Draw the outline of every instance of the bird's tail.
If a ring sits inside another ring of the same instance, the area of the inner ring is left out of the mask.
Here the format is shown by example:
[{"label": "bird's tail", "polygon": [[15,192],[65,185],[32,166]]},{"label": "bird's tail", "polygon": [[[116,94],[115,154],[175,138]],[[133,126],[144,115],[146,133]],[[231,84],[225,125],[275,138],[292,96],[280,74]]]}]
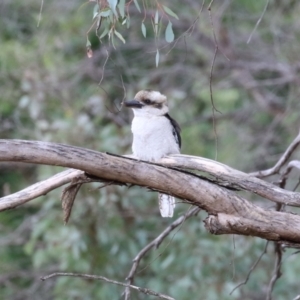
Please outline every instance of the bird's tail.
[{"label": "bird's tail", "polygon": [[173,214],[175,206],[175,198],[172,196],[164,194],[159,193],[158,196],[159,202],[159,206],[160,212],[162,217],[173,217]]}]

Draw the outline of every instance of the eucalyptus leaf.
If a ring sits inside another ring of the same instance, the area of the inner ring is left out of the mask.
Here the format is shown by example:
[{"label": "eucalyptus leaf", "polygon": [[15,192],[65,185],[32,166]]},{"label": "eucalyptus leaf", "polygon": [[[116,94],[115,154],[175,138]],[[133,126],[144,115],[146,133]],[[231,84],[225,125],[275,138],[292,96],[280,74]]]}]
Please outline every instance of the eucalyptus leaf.
[{"label": "eucalyptus leaf", "polygon": [[154,20],[156,25],[158,23],[159,15],[158,10],[156,10],[155,16]]},{"label": "eucalyptus leaf", "polygon": [[102,10],[101,10],[99,14],[100,16],[104,17],[108,17],[111,13],[111,9],[110,8],[106,8]]},{"label": "eucalyptus leaf", "polygon": [[121,34],[122,33],[120,33],[116,30],[114,30],[115,35],[125,44],[126,41],[125,40]]},{"label": "eucalyptus leaf", "polygon": [[116,12],[116,7],[118,3],[118,0],[107,0],[111,9],[116,16],[117,17],[118,17],[117,10]]},{"label": "eucalyptus leaf", "polygon": [[126,26],[128,30],[130,27],[130,17],[131,16],[127,15],[126,20]]},{"label": "eucalyptus leaf", "polygon": [[94,7],[93,12],[93,19],[95,19],[95,18],[98,14],[99,10],[99,6],[97,3]]},{"label": "eucalyptus leaf", "polygon": [[176,13],[175,13],[169,8],[164,5],[162,5],[165,12],[169,15],[177,19],[179,19]]},{"label": "eucalyptus leaf", "polygon": [[169,20],[169,22],[166,28],[165,34],[165,38],[168,43],[170,43],[174,41],[174,33],[172,28],[172,24]]},{"label": "eucalyptus leaf", "polygon": [[141,27],[142,33],[145,38],[146,36],[146,28],[144,22],[142,22]]},{"label": "eucalyptus leaf", "polygon": [[91,43],[87,35],[87,38],[86,47],[91,47]]},{"label": "eucalyptus leaf", "polygon": [[125,0],[120,0],[118,6],[119,12],[122,18],[126,17],[125,16]]},{"label": "eucalyptus leaf", "polygon": [[114,39],[114,32],[111,30],[110,29],[109,36],[109,37],[111,41],[113,48],[116,49]]},{"label": "eucalyptus leaf", "polygon": [[159,18],[158,9],[155,14],[154,23],[154,30],[156,36],[158,33],[158,22]]},{"label": "eucalyptus leaf", "polygon": [[156,59],[156,67],[158,67],[160,55],[159,52],[158,48],[156,54],[156,56],[155,61]]},{"label": "eucalyptus leaf", "polygon": [[110,28],[106,27],[100,36],[99,39],[101,39],[107,35],[109,31],[109,29]]},{"label": "eucalyptus leaf", "polygon": [[139,4],[137,0],[134,0],[134,3],[138,11],[141,13],[141,10]]}]

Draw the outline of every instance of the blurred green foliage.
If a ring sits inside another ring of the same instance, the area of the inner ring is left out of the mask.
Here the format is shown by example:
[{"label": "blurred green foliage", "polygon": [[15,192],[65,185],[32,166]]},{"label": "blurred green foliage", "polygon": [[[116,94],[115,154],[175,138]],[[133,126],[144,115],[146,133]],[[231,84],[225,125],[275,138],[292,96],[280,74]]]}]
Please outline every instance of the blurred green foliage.
[{"label": "blurred green foliage", "polygon": [[[300,96],[297,78],[300,69],[299,60],[300,4],[296,1],[271,1],[249,44],[246,43],[266,3],[249,1],[215,1],[211,9],[219,48],[211,81],[215,106],[220,112],[214,111],[216,132],[213,125],[210,86],[211,66],[215,49],[211,25],[206,3],[196,22],[202,4],[197,1],[163,1],[180,19],[171,18],[176,44],[167,44],[163,33],[156,37],[151,30],[151,16],[155,16],[155,9],[149,7],[147,12],[150,16],[144,24],[147,35],[142,33],[141,26],[144,16],[132,5],[129,10],[131,27],[118,29],[127,42],[115,44],[116,49],[104,39],[100,42],[92,30],[89,35],[94,57],[87,59],[85,52],[86,35],[92,24],[93,4],[80,1],[44,1],[39,23],[40,1],[3,1],[0,5],[0,86],[0,137],[59,142],[119,154],[130,153],[131,137],[130,129],[131,111],[120,110],[123,97],[132,98],[139,89],[150,88],[159,90],[168,96],[172,116],[182,125],[183,153],[213,158],[243,171],[259,170],[273,165],[297,133],[299,126]],[[99,184],[92,184],[82,188],[77,197],[69,224],[64,227],[60,202],[60,189],[20,207],[0,214],[0,294],[3,299],[119,299],[123,291],[120,287],[96,281],[62,277],[40,282],[39,277],[55,271],[79,272],[105,276],[115,280],[125,281],[135,255],[173,221],[159,217],[156,194],[137,187],[129,188],[111,186],[98,190]],[[265,247],[265,241],[249,237],[213,236],[206,233],[202,221],[207,215],[202,211],[198,216],[188,220],[170,235],[158,249],[153,250],[143,259],[134,284],[168,294],[178,299],[264,299],[274,264],[274,256],[271,244],[247,283],[230,295],[231,290],[246,277],[250,269]],[[16,191],[59,172],[61,168],[7,164],[0,164],[0,196]],[[291,299],[299,293],[298,278],[300,263],[299,258],[288,249],[284,255],[283,275],[277,283],[273,293],[276,299]],[[174,219],[188,210],[188,205],[178,204]],[[132,291],[132,299],[150,299],[151,297]],[[155,67],[155,57],[157,48],[160,54],[159,67]],[[270,207],[255,196],[251,196],[252,201]],[[294,186],[298,178],[295,174],[288,186]],[[169,28],[167,39],[171,40],[172,34]]]}]

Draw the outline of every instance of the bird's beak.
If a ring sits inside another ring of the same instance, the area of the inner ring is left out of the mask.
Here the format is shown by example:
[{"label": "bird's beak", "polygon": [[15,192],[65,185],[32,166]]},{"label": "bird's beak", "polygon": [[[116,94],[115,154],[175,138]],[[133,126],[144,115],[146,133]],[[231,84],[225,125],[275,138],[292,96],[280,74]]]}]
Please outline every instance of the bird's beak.
[{"label": "bird's beak", "polygon": [[141,102],[134,99],[135,100],[128,100],[124,101],[124,103],[126,107],[137,108],[142,108],[144,106]]}]

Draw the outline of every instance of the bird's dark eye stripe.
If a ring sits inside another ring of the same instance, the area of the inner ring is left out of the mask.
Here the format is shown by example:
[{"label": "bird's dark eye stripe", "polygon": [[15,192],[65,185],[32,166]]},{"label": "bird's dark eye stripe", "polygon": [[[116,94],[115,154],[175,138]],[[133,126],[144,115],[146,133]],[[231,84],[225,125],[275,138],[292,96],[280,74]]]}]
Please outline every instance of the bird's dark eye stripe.
[{"label": "bird's dark eye stripe", "polygon": [[152,101],[149,99],[145,99],[142,101],[146,104],[152,104]]}]

